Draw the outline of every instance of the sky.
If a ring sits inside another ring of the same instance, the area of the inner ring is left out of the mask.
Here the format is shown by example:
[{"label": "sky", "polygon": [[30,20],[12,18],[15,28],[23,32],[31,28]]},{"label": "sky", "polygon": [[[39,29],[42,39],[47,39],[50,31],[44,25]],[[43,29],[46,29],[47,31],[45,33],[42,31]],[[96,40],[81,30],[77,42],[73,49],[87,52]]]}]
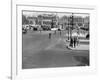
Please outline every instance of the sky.
[{"label": "sky", "polygon": [[[67,15],[65,16],[71,16],[72,15],[71,13],[56,13],[50,12],[52,13],[48,12],[42,12],[30,11],[23,11],[23,15],[30,16],[36,16],[37,18],[37,15],[44,14],[54,14],[60,17]],[[88,14],[73,14],[74,15],[76,16],[80,16],[85,17],[90,15]]]}]

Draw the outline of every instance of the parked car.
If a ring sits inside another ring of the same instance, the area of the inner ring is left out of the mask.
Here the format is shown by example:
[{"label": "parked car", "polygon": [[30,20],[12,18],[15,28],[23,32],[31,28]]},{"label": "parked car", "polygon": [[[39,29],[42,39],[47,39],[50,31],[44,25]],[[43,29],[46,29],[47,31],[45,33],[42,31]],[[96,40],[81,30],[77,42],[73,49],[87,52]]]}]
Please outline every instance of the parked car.
[{"label": "parked car", "polygon": [[33,27],[33,31],[37,31],[38,30],[37,27]]},{"label": "parked car", "polygon": [[86,36],[86,39],[89,39],[90,35],[88,33]]},{"label": "parked car", "polygon": [[50,26],[48,26],[42,25],[41,28],[46,31],[49,30],[51,30]]},{"label": "parked car", "polygon": [[22,33],[25,34],[27,33],[27,30],[26,29],[22,29]]}]

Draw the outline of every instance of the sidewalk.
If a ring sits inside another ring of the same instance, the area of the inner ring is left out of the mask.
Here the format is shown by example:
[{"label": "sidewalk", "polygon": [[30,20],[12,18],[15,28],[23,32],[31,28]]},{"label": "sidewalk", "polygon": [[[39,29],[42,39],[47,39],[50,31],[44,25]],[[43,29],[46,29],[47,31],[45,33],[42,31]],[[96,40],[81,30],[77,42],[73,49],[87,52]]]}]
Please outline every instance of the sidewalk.
[{"label": "sidewalk", "polygon": [[[79,42],[89,42],[89,40],[85,39],[79,39]],[[71,40],[66,40],[69,42]]]},{"label": "sidewalk", "polygon": [[89,50],[89,45],[83,44],[80,45],[80,44],[74,48],[69,46],[70,45],[67,45],[69,49],[74,50]]},{"label": "sidewalk", "polygon": [[89,42],[89,40],[85,39],[82,39],[78,41],[82,42]]},{"label": "sidewalk", "polygon": [[63,39],[66,44],[66,48],[68,48],[70,50],[89,50],[89,43],[88,45],[89,41],[90,40],[84,39],[80,39],[79,42],[78,46],[77,46],[74,48],[69,46],[70,40],[64,39]]}]

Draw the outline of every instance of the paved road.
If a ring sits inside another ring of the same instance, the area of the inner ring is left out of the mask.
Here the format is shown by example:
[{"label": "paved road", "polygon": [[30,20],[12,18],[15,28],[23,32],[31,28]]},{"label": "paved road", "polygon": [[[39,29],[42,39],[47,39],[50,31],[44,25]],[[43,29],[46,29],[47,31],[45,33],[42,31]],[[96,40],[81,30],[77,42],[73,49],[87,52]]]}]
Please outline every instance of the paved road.
[{"label": "paved road", "polygon": [[[67,49],[65,43],[64,38],[67,38],[64,36],[66,32],[62,32],[61,37],[59,32],[55,32],[57,33],[55,35],[52,31],[51,39],[49,39],[48,33],[49,35],[50,31],[45,31],[47,32],[28,32],[27,34],[23,35],[23,51],[22,55],[23,53],[22,60],[22,67],[23,69],[34,68],[41,68],[56,67],[61,67],[76,66],[82,64],[82,65],[86,64],[83,62],[89,62],[89,50],[71,50]],[[84,59],[87,61],[82,60]]]}]

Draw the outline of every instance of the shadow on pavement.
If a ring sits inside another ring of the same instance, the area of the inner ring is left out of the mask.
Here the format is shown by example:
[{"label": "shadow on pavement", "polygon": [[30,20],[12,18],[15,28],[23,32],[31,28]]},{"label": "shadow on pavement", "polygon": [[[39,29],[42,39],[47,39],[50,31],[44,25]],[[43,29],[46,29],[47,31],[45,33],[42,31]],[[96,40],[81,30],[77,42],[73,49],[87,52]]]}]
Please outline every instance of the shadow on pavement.
[{"label": "shadow on pavement", "polygon": [[74,56],[74,59],[80,63],[76,66],[89,66],[89,57],[83,56]]}]

